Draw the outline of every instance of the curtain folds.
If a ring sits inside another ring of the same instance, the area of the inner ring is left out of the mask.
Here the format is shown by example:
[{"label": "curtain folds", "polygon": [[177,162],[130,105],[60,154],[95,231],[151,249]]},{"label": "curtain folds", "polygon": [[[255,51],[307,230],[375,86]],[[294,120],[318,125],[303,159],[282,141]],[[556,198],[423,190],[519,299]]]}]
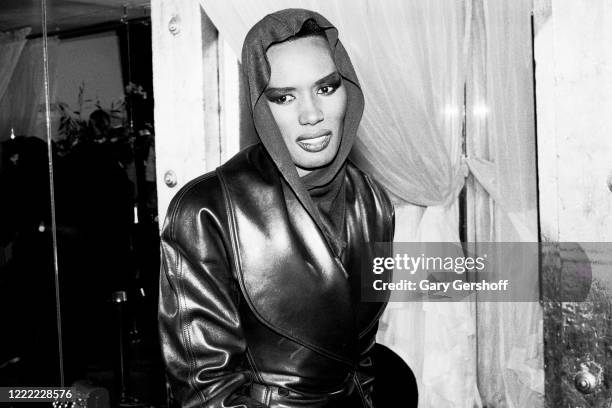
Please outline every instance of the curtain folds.
[{"label": "curtain folds", "polygon": [[[532,0],[518,0],[510,3],[504,0],[473,0],[473,52],[467,121],[468,166],[484,193],[474,201],[481,204],[474,224],[475,242],[538,242],[534,97],[531,34]],[[478,303],[479,388],[485,405],[515,408],[544,406],[544,383],[542,311],[538,303]],[[539,283],[537,256],[521,259],[519,267],[503,272],[513,276],[513,280],[526,282],[526,288],[537,288]]]},{"label": "curtain folds", "polygon": [[[44,73],[42,39],[36,39],[27,41],[16,64],[11,78],[3,97],[0,101],[0,141],[8,139],[13,128],[15,135],[36,136],[44,138],[45,136],[42,130],[45,126],[40,126],[39,113],[44,107]],[[49,38],[48,46],[50,81],[54,77],[57,49],[60,40],[54,38]]]},{"label": "curtain folds", "polygon": [[[399,201],[425,206],[449,205],[454,201],[463,183],[464,176],[460,161],[463,94],[467,42],[466,23],[466,3],[442,0],[426,1],[393,1],[370,11],[364,6],[364,14],[350,31],[343,31],[345,41],[353,42],[364,58],[357,65],[361,75],[366,101],[366,110],[353,156],[354,161],[383,184]],[[374,30],[363,30],[356,27],[367,22],[373,25]]]},{"label": "curtain folds", "polygon": [[9,32],[0,32],[0,101],[3,98],[15,68],[26,42],[26,37],[32,29],[28,27]]}]

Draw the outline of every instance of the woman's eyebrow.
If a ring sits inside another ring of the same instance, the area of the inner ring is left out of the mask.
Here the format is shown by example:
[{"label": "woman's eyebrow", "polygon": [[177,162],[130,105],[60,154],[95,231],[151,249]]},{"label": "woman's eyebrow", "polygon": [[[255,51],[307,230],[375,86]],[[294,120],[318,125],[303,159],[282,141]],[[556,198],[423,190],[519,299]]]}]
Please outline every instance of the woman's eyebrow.
[{"label": "woman's eyebrow", "polygon": [[332,83],[340,81],[341,76],[340,75],[337,71],[335,71],[330,74],[320,79],[315,82],[315,86],[321,85],[327,83]]},{"label": "woman's eyebrow", "polygon": [[[277,88],[273,87],[269,87],[264,90],[264,94],[267,96],[283,95],[292,92],[297,89],[293,87],[281,87]],[[314,86],[318,86],[323,84],[334,83],[340,81],[341,77],[337,71],[335,71],[318,80],[314,84]]]},{"label": "woman's eyebrow", "polygon": [[264,95],[269,96],[276,95],[289,93],[295,91],[295,88],[291,87],[274,88],[270,87],[264,90]]}]

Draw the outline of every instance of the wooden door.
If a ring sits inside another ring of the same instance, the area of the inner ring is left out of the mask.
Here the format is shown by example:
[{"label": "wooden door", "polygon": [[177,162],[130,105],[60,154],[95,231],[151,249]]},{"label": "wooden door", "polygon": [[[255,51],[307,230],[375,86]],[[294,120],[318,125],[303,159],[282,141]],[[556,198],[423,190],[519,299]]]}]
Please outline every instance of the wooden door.
[{"label": "wooden door", "polygon": [[612,255],[610,250],[612,238],[612,138],[609,122],[612,117],[612,4],[608,0],[536,1],[534,13],[538,147],[539,194],[541,235],[543,241],[562,243],[543,257],[543,284],[554,292],[564,286],[563,277],[577,269],[593,271],[589,294],[584,302],[544,302],[544,326],[546,385],[546,406],[552,408],[608,408],[612,406],[612,296]]},{"label": "wooden door", "polygon": [[238,151],[239,141],[239,87],[238,60],[202,9],[199,2],[194,0],[165,0],[151,2],[153,61],[155,101],[155,129],[158,212],[161,226],[170,200],[183,185],[192,179],[214,169]]}]

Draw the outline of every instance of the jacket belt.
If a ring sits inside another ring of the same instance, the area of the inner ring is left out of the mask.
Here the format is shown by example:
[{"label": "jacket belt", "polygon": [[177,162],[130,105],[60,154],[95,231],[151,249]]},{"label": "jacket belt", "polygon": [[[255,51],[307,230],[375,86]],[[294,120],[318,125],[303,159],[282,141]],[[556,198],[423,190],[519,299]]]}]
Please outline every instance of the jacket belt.
[{"label": "jacket belt", "polygon": [[342,388],[336,391],[332,391],[328,393],[316,394],[304,394],[295,392],[281,387],[256,383],[252,383],[249,388],[249,394],[251,398],[269,407],[284,406],[283,402],[294,401],[299,401],[306,404],[304,407],[323,407],[334,401],[339,402],[345,399],[354,392],[355,385],[350,376]]}]

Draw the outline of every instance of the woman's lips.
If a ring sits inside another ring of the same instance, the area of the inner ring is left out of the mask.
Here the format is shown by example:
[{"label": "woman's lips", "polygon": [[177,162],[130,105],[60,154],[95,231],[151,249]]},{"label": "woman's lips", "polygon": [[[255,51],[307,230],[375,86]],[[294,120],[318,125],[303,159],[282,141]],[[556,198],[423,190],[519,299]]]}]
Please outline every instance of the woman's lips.
[{"label": "woman's lips", "polygon": [[303,135],[299,137],[296,142],[302,149],[308,152],[319,152],[325,149],[328,145],[331,140],[332,132],[328,130],[309,135]]}]

